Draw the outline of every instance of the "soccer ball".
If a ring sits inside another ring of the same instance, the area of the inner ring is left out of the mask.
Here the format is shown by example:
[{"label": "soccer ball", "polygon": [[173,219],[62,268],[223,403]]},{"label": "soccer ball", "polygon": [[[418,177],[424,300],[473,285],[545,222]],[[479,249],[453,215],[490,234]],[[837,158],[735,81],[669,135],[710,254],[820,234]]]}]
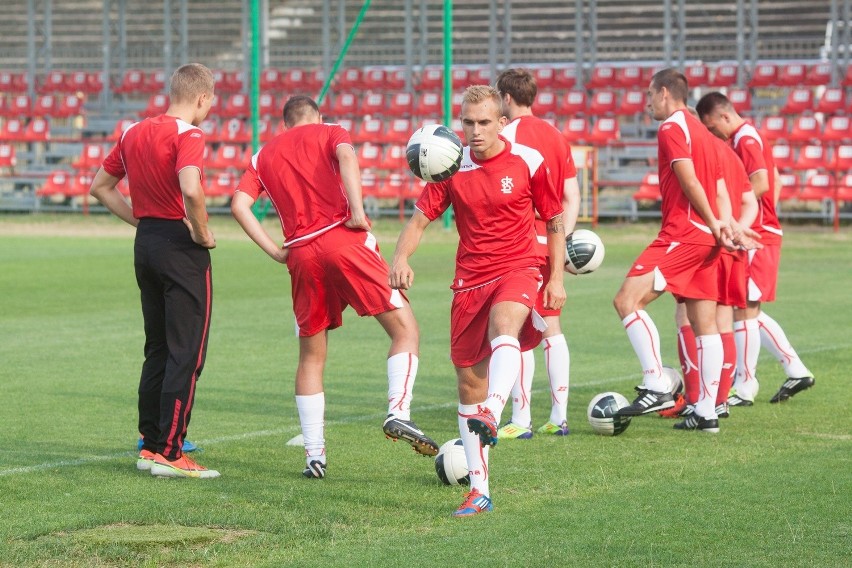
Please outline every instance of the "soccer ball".
[{"label": "soccer ball", "polygon": [[406,148],[406,159],[413,174],[424,181],[431,182],[439,182],[447,179],[457,172],[461,163],[463,147],[460,139],[453,130],[439,124],[431,124],[422,127],[414,132],[409,141]]},{"label": "soccer ball", "polygon": [[440,448],[435,460],[435,467],[437,475],[443,484],[448,485],[468,485],[470,482],[466,457],[461,438],[446,441]]},{"label": "soccer ball", "polygon": [[662,370],[663,378],[669,385],[669,391],[672,395],[676,395],[682,391],[684,385],[680,373],[672,367],[667,366],[663,366]]},{"label": "soccer ball", "polygon": [[592,272],[600,266],[605,257],[605,247],[597,234],[590,230],[578,229],[569,235],[566,240],[565,271],[575,274],[583,274]]},{"label": "soccer ball", "polygon": [[587,417],[590,424],[595,433],[605,436],[616,436],[624,432],[630,424],[631,417],[627,416],[623,417],[614,415],[618,410],[630,405],[629,401],[621,394],[614,392],[606,392],[596,395],[590,402],[587,411]]}]

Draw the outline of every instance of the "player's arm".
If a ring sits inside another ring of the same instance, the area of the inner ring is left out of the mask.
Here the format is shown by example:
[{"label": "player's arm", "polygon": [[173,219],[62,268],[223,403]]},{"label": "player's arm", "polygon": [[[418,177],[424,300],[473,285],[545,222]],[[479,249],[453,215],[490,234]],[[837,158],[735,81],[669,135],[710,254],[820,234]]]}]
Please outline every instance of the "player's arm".
[{"label": "player's arm", "polygon": [[422,211],[415,209],[414,213],[403,229],[399,236],[390,267],[389,280],[390,286],[395,289],[409,289],[413,283],[414,274],[409,264],[408,260],[415,252],[425,230],[431,221]]},{"label": "player's arm", "polygon": [[742,191],[741,213],[738,222],[743,227],[751,227],[757,217],[759,210],[759,205],[756,197],[753,191]]},{"label": "player's arm", "polygon": [[565,235],[569,235],[574,231],[579,214],[580,204],[580,195],[579,184],[576,176],[565,179],[562,202],[563,208],[563,222]]},{"label": "player's arm", "polygon": [[184,221],[190,231],[193,241],[202,246],[210,249],[215,248],[216,244],[213,234],[209,229],[204,190],[202,186],[200,171],[195,167],[189,166],[181,169],[178,175],[181,191],[183,195],[187,217]]},{"label": "player's arm", "polygon": [[340,167],[341,177],[349,204],[350,212],[350,218],[345,222],[345,226],[356,229],[370,230],[370,224],[364,211],[360,171],[356,153],[350,144],[341,144],[336,147],[336,154]]},{"label": "player's arm", "polygon": [[782,184],[779,170],[778,170],[777,166],[774,166],[774,180],[775,182],[773,204],[777,206],[779,200],[782,187]]},{"label": "player's arm", "polygon": [[767,169],[761,169],[752,173],[749,177],[753,192],[758,200],[769,190],[769,179]]},{"label": "player's arm", "polygon": [[545,285],[543,292],[543,302],[546,309],[559,309],[565,304],[566,294],[564,286],[565,244],[565,233],[563,221],[564,212],[547,221],[546,227],[547,233],[547,242],[550,270],[550,279]]},{"label": "player's arm", "polygon": [[132,209],[129,203],[116,187],[120,179],[107,173],[102,166],[95,176],[88,192],[107,208],[112,213],[127,223],[133,226],[138,226],[138,220],[133,215]]},{"label": "player's arm", "polygon": [[704,189],[696,176],[692,160],[682,159],[672,163],[672,168],[678,180],[679,184],[693,208],[696,212],[710,229],[717,242],[722,242],[722,233],[723,225],[716,217],[711,208]]},{"label": "player's arm", "polygon": [[281,263],[286,263],[289,252],[289,248],[279,247],[276,243],[263,228],[253,212],[252,207],[256,200],[250,195],[242,191],[237,190],[234,194],[231,204],[231,211],[234,218],[252,240],[275,261]]}]

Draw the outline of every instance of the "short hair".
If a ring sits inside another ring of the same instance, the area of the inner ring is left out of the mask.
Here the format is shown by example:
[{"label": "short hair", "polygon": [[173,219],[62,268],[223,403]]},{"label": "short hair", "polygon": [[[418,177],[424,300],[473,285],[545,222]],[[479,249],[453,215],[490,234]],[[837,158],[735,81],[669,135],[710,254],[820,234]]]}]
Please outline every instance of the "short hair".
[{"label": "short hair", "polygon": [[700,118],[702,119],[714,112],[717,108],[721,108],[725,110],[732,110],[733,107],[729,99],[723,94],[719,92],[712,92],[703,96],[698,102],[696,106],[696,110]]},{"label": "short hair", "polygon": [[190,102],[197,97],[203,94],[212,94],[214,90],[215,80],[212,71],[205,66],[199,63],[190,63],[182,66],[175,70],[170,79],[169,96],[171,101],[176,102]]},{"label": "short hair", "polygon": [[502,117],[502,102],[500,94],[497,89],[489,85],[473,85],[466,88],[463,94],[462,104],[478,104],[490,99],[494,102],[498,110],[498,112]]},{"label": "short hair", "polygon": [[537,86],[533,75],[525,69],[519,69],[511,68],[503,71],[498,77],[496,87],[501,95],[510,95],[515,102],[520,105],[530,107],[533,105],[537,94]]},{"label": "short hair", "polygon": [[674,99],[685,103],[688,97],[688,83],[686,77],[676,69],[668,68],[657,72],[653,76],[651,83],[655,90],[659,91],[664,87],[670,92]]},{"label": "short hair", "polygon": [[306,118],[312,112],[320,114],[319,108],[316,102],[310,97],[303,95],[296,95],[289,98],[285,104],[283,110],[283,117],[286,127],[289,128]]}]

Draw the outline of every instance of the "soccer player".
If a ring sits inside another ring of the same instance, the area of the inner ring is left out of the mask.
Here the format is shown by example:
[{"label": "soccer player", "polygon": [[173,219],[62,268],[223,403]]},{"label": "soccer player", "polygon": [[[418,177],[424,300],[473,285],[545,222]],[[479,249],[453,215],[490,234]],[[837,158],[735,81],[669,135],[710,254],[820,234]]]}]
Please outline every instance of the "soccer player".
[{"label": "soccer player", "polygon": [[[404,439],[419,454],[432,456],[438,453],[438,445],[423,433],[410,418],[410,406],[419,360],[419,330],[409,303],[403,294],[390,288],[387,281],[388,266],[382,257],[363,207],[359,166],[349,133],[338,124],[323,124],[317,103],[307,96],[293,96],[284,105],[283,114],[286,130],[269,142],[254,155],[235,192],[231,207],[233,216],[252,240],[274,260],[287,265],[292,280],[292,297],[299,339],[299,359],[295,383],[295,394],[306,454],[305,478],[324,478],[327,469],[324,424],[325,401],[323,379],[328,346],[328,331],[342,326],[342,311],[351,305],[360,316],[374,316],[390,337],[391,343],[387,361],[388,391],[388,415],[382,426],[385,435],[393,440]],[[261,191],[265,190],[279,215],[285,239],[280,247],[264,229],[251,210]]]},{"label": "soccer player", "polygon": [[[550,124],[534,115],[532,109],[537,93],[537,86],[531,73],[523,69],[507,69],[499,75],[496,86],[502,97],[503,111],[510,122],[501,133],[507,140],[535,148],[542,154],[553,184],[563,205],[563,224],[566,235],[573,232],[579,211],[580,196],[576,170],[568,143],[562,134]],[[539,434],[563,436],[569,434],[567,419],[570,355],[568,345],[560,323],[561,309],[546,309],[543,304],[543,289],[536,300],[535,311],[543,317],[547,325],[540,345],[544,351],[551,396],[551,413],[548,421],[536,430]],[[513,388],[512,395],[513,403],[511,419],[498,430],[498,438],[530,439],[533,435],[531,417],[531,394],[535,365],[533,350],[522,352],[523,361],[521,373]],[[546,224],[537,214],[535,224],[539,249],[546,259],[541,268],[542,276],[549,280],[550,266],[546,248],[547,239]]]},{"label": "soccer player", "polygon": [[[199,465],[183,453],[184,440],[192,411],[197,381],[204,366],[211,312],[212,287],[210,250],[217,244],[208,226],[203,183],[204,134],[198,126],[208,113],[214,96],[213,72],[201,64],[189,64],[176,69],[170,80],[170,105],[165,114],[135,123],[126,129],[94,178],[90,192],[114,214],[137,228],[134,251],[135,274],[140,291],[146,341],[139,390],[139,428],[143,441],[136,468],[163,477],[214,478],[220,473]],[[128,177],[132,207],[115,187],[124,176]]]},{"label": "soccer player", "polygon": [[459,235],[450,324],[450,354],[457,373],[459,397],[458,420],[471,480],[471,489],[454,515],[461,517],[491,511],[488,463],[489,447],[497,443],[497,425],[521,368],[521,351],[535,347],[542,335],[530,325],[530,317],[542,279],[539,267],[544,257],[537,249],[534,225],[535,209],[546,219],[551,267],[549,280],[544,283],[544,306],[556,310],[564,304],[563,272],[565,240],[562,222],[562,203],[547,174],[543,156],[532,148],[511,142],[499,135],[507,120],[502,114],[500,93],[490,86],[477,85],[466,88],[461,108],[461,122],[467,142],[459,171],[446,181],[427,184],[417,202],[415,212],[400,234],[391,265],[390,282],[395,289],[409,289],[415,277],[409,263],[427,226],[452,205]]},{"label": "soccer player", "polygon": [[729,404],[733,406],[751,406],[757,393],[756,368],[760,344],[768,349],[781,363],[788,378],[770,400],[771,404],[781,402],[814,385],[814,376],[801,360],[778,323],[762,311],[762,303],[775,301],[782,237],[782,230],[776,214],[776,208],[780,187],[770,145],[764,142],[755,128],[741,117],[727,98],[722,93],[715,92],[706,94],[695,107],[703,123],[718,137],[728,141],[743,163],[760,206],[758,215],[752,228],[760,234],[763,248],[751,253],[748,265],[748,304],[746,309],[736,311],[735,334],[738,352],[737,374]]},{"label": "soccer player", "polygon": [[674,428],[717,433],[719,429],[715,403],[722,366],[722,344],[715,319],[718,282],[717,265],[718,243],[730,244],[730,229],[720,221],[719,211],[730,211],[718,156],[707,129],[687,111],[688,84],[686,78],[674,69],[664,69],[653,76],[648,91],[648,109],[655,120],[663,121],[658,132],[658,162],[662,204],[662,227],[657,237],[634,262],[614,300],[614,305],[643,370],[643,384],[636,388],[638,395],[631,405],[620,410],[618,415],[635,416],[672,407],[674,402],[662,375],[659,334],[655,325],[643,308],[667,290],[685,303],[689,320],[696,335],[697,348],[700,353],[699,374],[701,389],[695,412]]}]

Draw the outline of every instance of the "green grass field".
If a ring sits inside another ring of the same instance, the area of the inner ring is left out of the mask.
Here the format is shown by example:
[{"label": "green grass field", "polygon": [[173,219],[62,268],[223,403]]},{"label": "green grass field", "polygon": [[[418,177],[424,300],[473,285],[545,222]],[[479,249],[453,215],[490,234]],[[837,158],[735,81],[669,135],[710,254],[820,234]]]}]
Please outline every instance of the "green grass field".
[{"label": "green grass field", "polygon": [[[385,359],[388,343],[376,321],[347,312],[344,328],[331,333],[331,353],[326,375],[328,476],[323,482],[302,479],[303,450],[284,444],[300,430],[292,392],[297,353],[286,269],[272,262],[226,217],[212,219],[219,245],[214,252],[214,311],[207,364],[198,387],[189,437],[203,447],[196,459],[222,472],[222,478],[208,481],[155,479],[134,469],[136,393],[143,338],[137,290],[132,270],[132,231],[111,218],[0,217],[0,402],[0,566],[629,566],[849,566],[852,550],[852,431],[850,416],[852,237],[813,227],[788,230],[782,261],[779,301],[766,309],[782,326],[817,379],[816,387],[779,406],[767,403],[784,379],[781,367],[763,351],[758,369],[762,387],[755,407],[734,409],[718,436],[672,431],[672,420],[639,417],[617,438],[596,437],[586,422],[586,404],[596,393],[614,389],[631,398],[640,368],[610,302],[634,256],[654,237],[654,225],[599,227],[608,251],[603,268],[591,275],[566,278],[569,299],[563,320],[572,354],[569,437],[502,442],[490,453],[494,513],[469,519],[452,519],[463,491],[439,484],[431,461],[385,439],[380,428],[386,409]],[[409,296],[422,329],[421,363],[413,407],[414,420],[440,443],[457,436],[455,378],[448,356],[448,314],[455,243],[453,235],[433,226],[413,260],[417,280]],[[664,297],[648,309],[661,331],[666,362],[676,365],[672,299]],[[533,423],[540,426],[550,412],[547,382],[539,364],[533,396]],[[391,254],[400,224],[388,221],[376,226],[385,255]]]}]

